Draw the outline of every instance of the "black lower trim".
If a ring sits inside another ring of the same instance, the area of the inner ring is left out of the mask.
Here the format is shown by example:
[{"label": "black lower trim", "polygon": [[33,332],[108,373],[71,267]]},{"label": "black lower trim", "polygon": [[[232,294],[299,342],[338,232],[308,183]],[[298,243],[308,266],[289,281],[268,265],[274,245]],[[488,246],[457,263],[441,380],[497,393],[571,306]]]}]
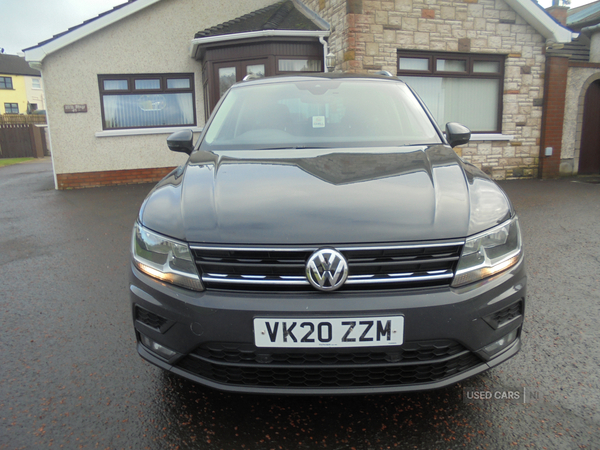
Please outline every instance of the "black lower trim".
[{"label": "black lower trim", "polygon": [[220,383],[243,386],[314,388],[329,388],[408,385],[440,381],[469,370],[482,362],[475,354],[466,351],[440,362],[415,364],[375,364],[371,365],[357,364],[353,365],[316,367],[312,366],[274,367],[254,365],[241,365],[219,364],[192,356],[187,356],[177,363],[177,367],[199,376]]}]

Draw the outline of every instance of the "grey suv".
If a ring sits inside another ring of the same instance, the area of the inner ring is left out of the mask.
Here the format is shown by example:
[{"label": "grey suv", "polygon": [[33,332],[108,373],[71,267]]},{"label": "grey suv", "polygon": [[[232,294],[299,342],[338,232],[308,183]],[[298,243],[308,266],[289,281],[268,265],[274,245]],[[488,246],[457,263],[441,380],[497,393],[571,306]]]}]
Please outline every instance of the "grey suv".
[{"label": "grey suv", "polygon": [[502,363],[518,352],[525,305],[526,278],[518,219],[505,193],[480,170],[462,161],[451,148],[469,141],[470,130],[456,123],[447,123],[445,136],[419,98],[403,81],[390,77],[323,74],[315,76],[277,77],[237,83],[223,96],[195,145],[191,131],[177,132],[168,139],[170,150],[188,152],[190,159],[160,182],[145,199],[133,230],[130,287],[133,316],[139,355],[159,367],[201,384],[226,391],[304,394],[375,393],[433,389],[449,385]]}]

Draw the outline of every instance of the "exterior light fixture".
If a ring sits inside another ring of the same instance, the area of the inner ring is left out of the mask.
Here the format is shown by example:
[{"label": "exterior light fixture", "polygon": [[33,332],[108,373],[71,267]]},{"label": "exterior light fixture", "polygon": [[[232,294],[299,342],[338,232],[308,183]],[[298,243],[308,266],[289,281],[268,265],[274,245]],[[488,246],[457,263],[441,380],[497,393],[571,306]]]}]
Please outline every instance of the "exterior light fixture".
[{"label": "exterior light fixture", "polygon": [[331,52],[329,52],[326,57],[326,64],[328,71],[332,71],[335,69],[336,63],[336,59],[335,55]]}]

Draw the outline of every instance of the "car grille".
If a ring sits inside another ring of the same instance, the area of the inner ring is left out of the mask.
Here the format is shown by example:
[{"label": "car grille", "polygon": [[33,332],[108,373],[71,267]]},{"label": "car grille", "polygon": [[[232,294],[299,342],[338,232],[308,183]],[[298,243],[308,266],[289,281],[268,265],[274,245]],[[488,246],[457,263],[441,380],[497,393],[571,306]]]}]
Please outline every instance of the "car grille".
[{"label": "car grille", "polygon": [[[377,289],[391,289],[438,286],[446,286],[451,283],[463,245],[463,241],[447,241],[443,242],[403,245],[336,247],[348,261],[349,273],[347,280],[340,290]],[[204,285],[209,289],[278,290],[312,290],[305,273],[307,260],[319,247],[272,248],[262,247],[228,247],[191,245],[193,254]]]},{"label": "car grille", "polygon": [[500,328],[508,324],[517,318],[523,316],[523,300],[519,300],[519,301],[499,311],[484,318],[484,320],[488,323],[495,329]]},{"label": "car grille", "polygon": [[167,323],[167,319],[164,318],[150,312],[136,305],[135,310],[135,319],[139,321],[152,328],[159,330]]},{"label": "car grille", "polygon": [[386,386],[415,385],[443,380],[466,371],[481,363],[480,359],[456,342],[450,341],[438,341],[423,343],[406,343],[401,347],[392,350],[360,351],[355,350],[330,352],[290,352],[290,350],[265,352],[249,346],[218,344],[210,344],[201,348],[179,361],[177,367],[196,375],[220,383],[242,386],[316,388]]}]

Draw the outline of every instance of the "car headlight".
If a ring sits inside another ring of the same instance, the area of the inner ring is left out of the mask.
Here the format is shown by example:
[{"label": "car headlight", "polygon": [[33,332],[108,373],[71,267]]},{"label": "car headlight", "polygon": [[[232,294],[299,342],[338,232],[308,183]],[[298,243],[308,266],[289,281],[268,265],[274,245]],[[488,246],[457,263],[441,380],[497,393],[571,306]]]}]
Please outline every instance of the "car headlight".
[{"label": "car headlight", "polygon": [[136,222],[134,226],[132,240],[132,255],[134,265],[142,272],[154,278],[189,289],[200,291],[204,289],[197,272],[191,253],[187,244],[170,239],[148,230]]},{"label": "car headlight", "polygon": [[520,230],[518,220],[516,216],[514,218],[490,230],[471,237],[467,239],[458,263],[457,271],[452,286],[455,287],[462,286],[491,276],[506,270],[519,262],[522,254],[522,246]]}]

